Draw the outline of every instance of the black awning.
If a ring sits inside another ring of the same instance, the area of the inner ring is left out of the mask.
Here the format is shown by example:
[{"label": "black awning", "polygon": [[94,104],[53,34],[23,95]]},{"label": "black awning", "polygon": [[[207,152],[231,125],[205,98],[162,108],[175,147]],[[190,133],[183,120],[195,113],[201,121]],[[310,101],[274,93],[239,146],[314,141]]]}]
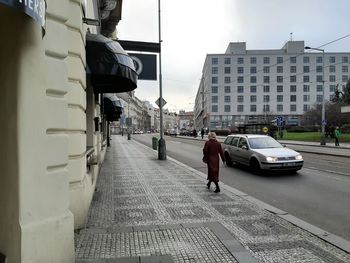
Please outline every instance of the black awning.
[{"label": "black awning", "polygon": [[128,92],[134,90],[137,86],[137,73],[136,73],[133,61],[120,45],[118,42],[107,38],[101,35],[97,35],[88,33],[86,36],[86,46],[87,74],[90,75],[93,88],[96,93],[115,93]]},{"label": "black awning", "polygon": [[103,113],[105,114],[108,121],[118,121],[120,117],[120,116],[123,112],[123,105],[121,100],[116,96],[112,94],[104,94],[103,97]]}]

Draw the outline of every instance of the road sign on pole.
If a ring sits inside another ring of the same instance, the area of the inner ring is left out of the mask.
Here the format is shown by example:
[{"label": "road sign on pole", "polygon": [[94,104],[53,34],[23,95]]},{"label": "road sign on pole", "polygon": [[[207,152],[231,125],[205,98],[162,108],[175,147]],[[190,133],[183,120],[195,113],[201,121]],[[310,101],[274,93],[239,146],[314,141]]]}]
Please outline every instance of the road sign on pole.
[{"label": "road sign on pole", "polygon": [[282,127],[284,122],[284,117],[282,116],[277,116],[276,121],[276,123],[278,127]]},{"label": "road sign on pole", "polygon": [[[158,98],[155,103],[156,103],[156,104],[159,108],[164,107],[164,106],[167,102],[162,98],[162,100],[159,99],[161,98]],[[161,100],[161,104],[160,102]]]}]

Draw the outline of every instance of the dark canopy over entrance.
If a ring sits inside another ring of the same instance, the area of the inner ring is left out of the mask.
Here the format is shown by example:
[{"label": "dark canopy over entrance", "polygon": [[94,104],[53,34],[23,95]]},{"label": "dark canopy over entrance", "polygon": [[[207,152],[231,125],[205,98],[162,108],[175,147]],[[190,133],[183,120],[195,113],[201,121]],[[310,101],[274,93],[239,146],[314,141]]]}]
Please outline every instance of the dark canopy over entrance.
[{"label": "dark canopy over entrance", "polygon": [[106,116],[107,121],[117,121],[119,120],[120,116],[123,112],[123,106],[121,100],[116,96],[112,94],[104,94],[103,97],[103,111]]},{"label": "dark canopy over entrance", "polygon": [[86,48],[87,72],[90,76],[93,87],[95,93],[115,93],[128,92],[134,90],[137,86],[137,73],[136,73],[133,61],[120,45],[118,42],[107,38],[101,35],[97,35],[88,33],[86,36]]}]

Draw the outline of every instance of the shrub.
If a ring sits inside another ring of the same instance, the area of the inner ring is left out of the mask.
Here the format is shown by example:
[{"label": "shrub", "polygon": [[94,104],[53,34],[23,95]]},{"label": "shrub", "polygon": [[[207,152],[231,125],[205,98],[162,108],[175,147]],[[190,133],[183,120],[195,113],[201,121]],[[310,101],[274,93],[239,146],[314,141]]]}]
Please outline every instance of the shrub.
[{"label": "shrub", "polygon": [[310,126],[286,126],[286,130],[289,132],[301,132],[299,133],[306,132],[316,132],[320,129],[318,128],[320,127],[314,126],[308,125]]},{"label": "shrub", "polygon": [[350,124],[345,124],[340,127],[340,131],[343,133],[350,133]]}]

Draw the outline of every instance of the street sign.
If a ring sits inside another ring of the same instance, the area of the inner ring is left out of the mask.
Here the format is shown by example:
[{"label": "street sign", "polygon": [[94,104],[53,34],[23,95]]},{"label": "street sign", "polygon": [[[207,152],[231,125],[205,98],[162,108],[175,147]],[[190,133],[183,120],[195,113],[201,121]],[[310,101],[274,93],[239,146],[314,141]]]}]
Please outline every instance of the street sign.
[{"label": "street sign", "polygon": [[162,102],[160,105],[160,98],[158,98],[155,103],[156,103],[156,105],[160,108],[161,107],[165,107],[163,106],[167,103],[162,97],[162,99],[161,103]]},{"label": "street sign", "polygon": [[276,123],[278,127],[282,127],[284,122],[284,117],[282,116],[277,116],[276,121]]},{"label": "street sign", "polygon": [[322,120],[322,125],[325,126],[327,125],[327,120]]},{"label": "street sign", "polygon": [[262,130],[265,134],[266,133],[268,132],[268,127],[263,127]]}]

